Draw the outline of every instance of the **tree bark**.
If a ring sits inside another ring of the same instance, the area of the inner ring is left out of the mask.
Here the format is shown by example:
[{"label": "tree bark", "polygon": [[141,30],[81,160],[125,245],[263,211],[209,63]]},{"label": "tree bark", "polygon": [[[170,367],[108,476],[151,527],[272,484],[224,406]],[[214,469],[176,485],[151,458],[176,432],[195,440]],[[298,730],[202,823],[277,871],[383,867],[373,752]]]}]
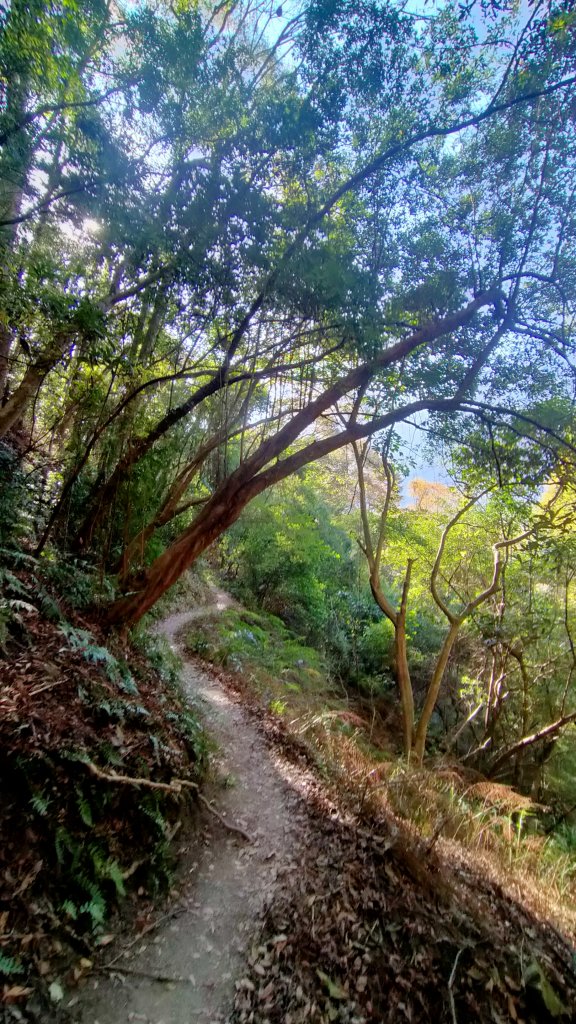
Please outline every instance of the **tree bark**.
[{"label": "tree bark", "polygon": [[569,724],[576,721],[576,711],[567,715],[563,715],[558,719],[528,736],[525,736],[499,755],[492,764],[489,769],[489,775],[493,776],[499,769],[516,755],[536,744],[552,737],[556,736]]},{"label": "tree bark", "polygon": [[28,367],[20,384],[0,409],[0,438],[4,437],[21,418],[33,397],[40,387],[45,376],[63,356],[71,342],[70,336],[66,333],[58,335],[54,340],[43,349],[34,361]]},{"label": "tree bark", "polygon": [[140,590],[130,593],[114,602],[104,613],[103,620],[107,626],[134,625],[180,577],[193,563],[228,527],[234,523],[248,502],[265,487],[258,478],[242,481],[237,470],[218,490],[190,527],[161,555],[154,562],[143,575],[143,584]]},{"label": "tree bark", "polygon": [[460,627],[462,620],[458,619],[450,623],[449,630],[445,638],[438,658],[436,663],[431,681],[427,691],[424,705],[422,709],[416,729],[413,752],[416,763],[421,765],[424,755],[426,738],[431,717],[435,707],[450,655]]},{"label": "tree bark", "polygon": [[9,371],[10,355],[12,343],[12,333],[7,324],[0,319],[0,406],[2,406],[6,394]]},{"label": "tree bark", "polygon": [[[284,429],[291,432],[293,441],[302,430],[345,395],[367,384],[375,372],[404,358],[420,347],[468,323],[480,309],[497,301],[500,291],[494,287],[478,295],[464,308],[441,319],[433,319],[409,336],[383,350],[377,357],[354,368],[298,413]],[[134,440],[118,463],[105,485],[88,500],[89,510],[74,542],[74,546],[83,549],[89,545],[100,518],[110,506],[130,471],[174,425],[188,415],[202,403],[227,385],[231,358],[239,343],[247,315],[233,335],[224,363],[205,384],[181,404],[168,412],[148,434]],[[256,308],[256,299],[251,309]]]},{"label": "tree bark", "polygon": [[421,347],[469,322],[480,308],[493,302],[495,293],[493,289],[478,296],[464,308],[442,319],[432,320],[407,337],[383,350],[376,358],[351,370],[291,418],[277,433],[263,441],[257,450],[220,485],[194,522],[170,548],[155,560],[145,574],[141,589],[114,602],[103,616],[107,625],[134,625],[182,574],[238,517],[244,508],[255,496],[299,469],[355,440],[366,437],[419,411],[430,409],[447,410],[457,408],[460,398],[458,393],[454,398],[414,402],[368,421],[360,423],[352,416],[347,427],[337,434],[311,443],[280,461],[280,457],[326,410],[335,406],[342,397],[366,386],[376,371],[396,363]]},{"label": "tree bark", "polygon": [[409,667],[406,636],[407,599],[413,562],[413,559],[409,559],[404,581],[400,607],[396,618],[394,651],[397,681],[400,693],[402,710],[404,738],[404,750],[407,758],[410,759],[415,738],[414,731],[414,703],[413,690]]}]

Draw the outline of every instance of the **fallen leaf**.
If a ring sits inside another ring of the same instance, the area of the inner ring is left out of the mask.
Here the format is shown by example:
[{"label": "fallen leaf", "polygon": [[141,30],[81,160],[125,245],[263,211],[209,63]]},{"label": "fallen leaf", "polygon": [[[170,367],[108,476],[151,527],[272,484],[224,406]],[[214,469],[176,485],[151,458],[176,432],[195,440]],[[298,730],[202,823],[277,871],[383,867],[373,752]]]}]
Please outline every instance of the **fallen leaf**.
[{"label": "fallen leaf", "polygon": [[327,974],[319,969],[317,969],[316,973],[327,989],[331,998],[338,1000],[344,1000],[348,999],[348,994],[339,984],[334,982]]},{"label": "fallen leaf", "polygon": [[258,994],[258,998],[260,1001],[264,1001],[268,999],[274,990],[274,983],[272,980],[266,987],[260,990]]},{"label": "fallen leaf", "polygon": [[49,993],[50,997],[53,1002],[58,1003],[64,998],[64,992],[59,982],[55,981],[50,984],[49,989]]},{"label": "fallen leaf", "polygon": [[9,987],[5,986],[3,990],[3,1002],[9,1002],[14,1001],[25,997],[32,993],[32,989],[31,988],[19,985],[15,985]]}]

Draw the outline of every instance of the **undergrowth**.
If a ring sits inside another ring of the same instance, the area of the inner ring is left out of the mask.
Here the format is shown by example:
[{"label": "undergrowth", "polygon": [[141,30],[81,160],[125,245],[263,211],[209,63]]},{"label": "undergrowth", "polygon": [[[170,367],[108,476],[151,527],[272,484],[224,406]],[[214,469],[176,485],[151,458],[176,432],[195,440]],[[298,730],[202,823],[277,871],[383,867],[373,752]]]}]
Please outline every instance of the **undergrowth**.
[{"label": "undergrowth", "polygon": [[448,763],[439,758],[422,769],[412,767],[399,755],[378,745],[378,731],[360,708],[356,716],[327,714],[319,709],[294,725],[297,735],[312,744],[316,757],[338,790],[341,799],[354,813],[367,818],[392,817],[412,831],[432,850],[438,843],[448,858],[464,858],[475,864],[479,870],[520,894],[543,919],[552,919],[571,934],[576,936],[576,846],[573,827],[565,823],[557,827],[550,808],[535,803],[510,787],[485,780],[454,762]]},{"label": "undergrowth", "polygon": [[235,608],[192,624],[187,633],[187,649],[236,674],[256,699],[281,718],[286,731],[305,744],[322,775],[338,790],[339,800],[362,817],[392,816],[432,847],[439,843],[455,856],[471,856],[494,877],[521,891],[544,916],[550,915],[570,931],[576,932],[576,829],[566,822],[557,827],[550,808],[542,807],[509,787],[490,782],[454,762],[438,760],[422,771],[407,765],[399,750],[400,734],[394,730],[394,718],[385,723],[379,713],[380,706],[334,689],[322,657],[295,637],[277,617]]},{"label": "undergrowth", "polygon": [[118,781],[113,776],[168,782],[177,777],[200,781],[207,763],[207,743],[201,726],[179,690],[179,661],[160,639],[140,634],[132,646],[105,639],[96,623],[85,616],[99,586],[88,567],[46,562],[36,572],[33,560],[25,552],[5,551],[0,576],[0,643],[3,659],[0,677],[0,818],[4,841],[0,847],[0,970],[5,1005],[18,1004],[28,997],[37,1001],[34,1019],[46,1020],[49,1005],[59,996],[70,958],[89,953],[92,945],[104,939],[111,915],[122,902],[168,890],[174,865],[171,838],[187,810],[182,796]]},{"label": "undergrowth", "polygon": [[272,615],[235,608],[230,609],[193,623],[188,627],[186,640],[189,651],[231,671],[242,675],[272,710],[281,715],[296,712],[308,705],[311,694],[322,694],[324,699],[332,691],[325,660],[317,651],[306,645],[288,629],[280,619]]}]

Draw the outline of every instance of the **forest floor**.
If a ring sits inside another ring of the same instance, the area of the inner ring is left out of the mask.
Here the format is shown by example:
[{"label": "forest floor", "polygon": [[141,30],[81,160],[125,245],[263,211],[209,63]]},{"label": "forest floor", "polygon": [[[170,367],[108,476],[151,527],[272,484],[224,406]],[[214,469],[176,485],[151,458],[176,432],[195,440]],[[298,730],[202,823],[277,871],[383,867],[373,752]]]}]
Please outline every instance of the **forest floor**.
[{"label": "forest floor", "polygon": [[[266,711],[240,693],[227,676],[186,657],[182,680],[189,699],[198,709],[218,747],[212,781],[203,792],[227,821],[249,833],[249,841],[226,829],[211,815],[195,838],[182,840],[179,880],[168,907],[158,912],[156,923],[123,938],[89,977],[70,1011],[74,1024],[176,1024],[223,1021],[298,1024],[305,1022],[431,1021],[464,1024],[468,1021],[543,1021],[576,1019],[576,956],[570,941],[464,862],[446,863],[437,845],[422,842],[392,820],[359,821],[338,802],[337,795],[312,768],[304,751]],[[231,599],[215,591],[215,606],[170,616],[158,627],[173,645],[192,618],[228,608]]]}]

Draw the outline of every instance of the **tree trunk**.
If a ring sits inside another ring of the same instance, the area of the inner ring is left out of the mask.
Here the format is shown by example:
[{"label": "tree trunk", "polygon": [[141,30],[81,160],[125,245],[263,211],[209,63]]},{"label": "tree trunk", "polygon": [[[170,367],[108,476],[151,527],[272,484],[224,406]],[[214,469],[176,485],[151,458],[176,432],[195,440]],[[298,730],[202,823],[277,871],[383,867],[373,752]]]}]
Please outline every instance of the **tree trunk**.
[{"label": "tree trunk", "polygon": [[[493,303],[499,294],[494,288],[478,295],[462,309],[441,319],[431,319],[407,337],[389,346],[371,360],[353,368],[297,413],[289,423],[261,449],[277,456],[325,411],[336,404],[345,395],[365,387],[376,372],[401,361],[422,346],[427,345],[439,338],[456,330],[471,321],[480,309]],[[191,413],[204,401],[228,385],[230,364],[238,343],[250,322],[253,310],[258,310],[263,300],[262,295],[255,299],[250,310],[234,333],[222,365],[209,380],[181,404],[168,411],[149,433],[133,440],[103,487],[93,490],[87,501],[88,512],[72,546],[83,549],[89,545],[102,515],[110,508],[119,489],[128,477],[131,470],[173,426]],[[290,441],[277,447],[277,439],[289,435]],[[424,402],[421,408],[428,408],[430,403]],[[369,430],[357,436],[365,436]]]},{"label": "tree trunk", "polygon": [[12,333],[7,324],[0,319],[0,407],[2,406],[7,390],[12,339]]},{"label": "tree trunk", "polygon": [[402,713],[404,751],[408,759],[412,750],[414,739],[414,706],[413,691],[409,667],[406,637],[407,596],[413,560],[409,560],[404,583],[400,608],[397,612],[387,598],[380,585],[378,570],[376,566],[370,577],[370,585],[374,599],[379,608],[392,624],[394,629],[394,673],[400,696]]},{"label": "tree trunk", "polygon": [[185,402],[168,412],[148,434],[132,440],[107,481],[93,488],[87,502],[88,510],[84,520],[73,542],[73,547],[81,550],[89,547],[102,518],[113,504],[119,491],[130,475],[132,469],[174,425],[191,412],[206,399],[218,391],[226,383],[215,374],[208,383],[200,388]]},{"label": "tree trunk", "polygon": [[[364,387],[376,371],[398,362],[422,346],[470,321],[478,309],[492,301],[492,293],[486,292],[455,314],[425,324],[411,335],[385,349],[374,359],[352,369],[291,418],[276,434],[264,440],[257,450],[220,485],[195,521],[170,548],[157,558],[144,575],[142,588],[114,602],[103,616],[104,622],[110,626],[135,624],[180,576],[239,516],[243,509],[256,495],[305,466],[352,442],[384,429],[418,412],[432,410],[452,411],[459,406],[459,398],[414,401],[366,422],[358,422],[357,417],[351,417],[346,427],[335,435],[312,441],[299,450],[286,455],[287,451],[326,410],[335,406],[343,396]],[[193,395],[187,404],[190,409],[211,389],[217,390],[218,382],[213,377],[209,383]],[[181,414],[181,406],[161,421],[163,433],[167,418],[175,414],[177,421]],[[145,440],[148,444],[161,427],[156,428]]]},{"label": "tree trunk", "polygon": [[424,756],[426,738],[431,717],[435,707],[450,655],[462,621],[456,618],[450,625],[435,666],[432,678],[426,696],[425,702],[417,724],[413,751],[416,762],[420,766]]},{"label": "tree trunk", "polygon": [[40,387],[45,376],[57,363],[63,356],[70,342],[68,334],[56,338],[42,350],[33,363],[28,367],[20,384],[0,409],[0,438],[7,434],[23,415],[31,400],[35,395]]},{"label": "tree trunk", "polygon": [[115,601],[106,611],[103,616],[104,623],[109,626],[119,626],[134,625],[226,529],[236,521],[243,509],[265,486],[258,478],[249,479],[243,483],[238,478],[238,472],[221,486],[193,523],[142,575],[142,588]]},{"label": "tree trunk", "polygon": [[406,609],[398,615],[394,638],[394,652],[397,682],[400,694],[402,711],[404,743],[404,752],[409,760],[414,742],[414,706],[413,691],[408,660],[406,637]]},{"label": "tree trunk", "polygon": [[492,778],[506,763],[525,750],[534,745],[553,738],[557,738],[564,728],[571,723],[576,721],[576,712],[572,712],[543,727],[528,736],[525,736],[499,755],[489,768],[488,773]]}]

